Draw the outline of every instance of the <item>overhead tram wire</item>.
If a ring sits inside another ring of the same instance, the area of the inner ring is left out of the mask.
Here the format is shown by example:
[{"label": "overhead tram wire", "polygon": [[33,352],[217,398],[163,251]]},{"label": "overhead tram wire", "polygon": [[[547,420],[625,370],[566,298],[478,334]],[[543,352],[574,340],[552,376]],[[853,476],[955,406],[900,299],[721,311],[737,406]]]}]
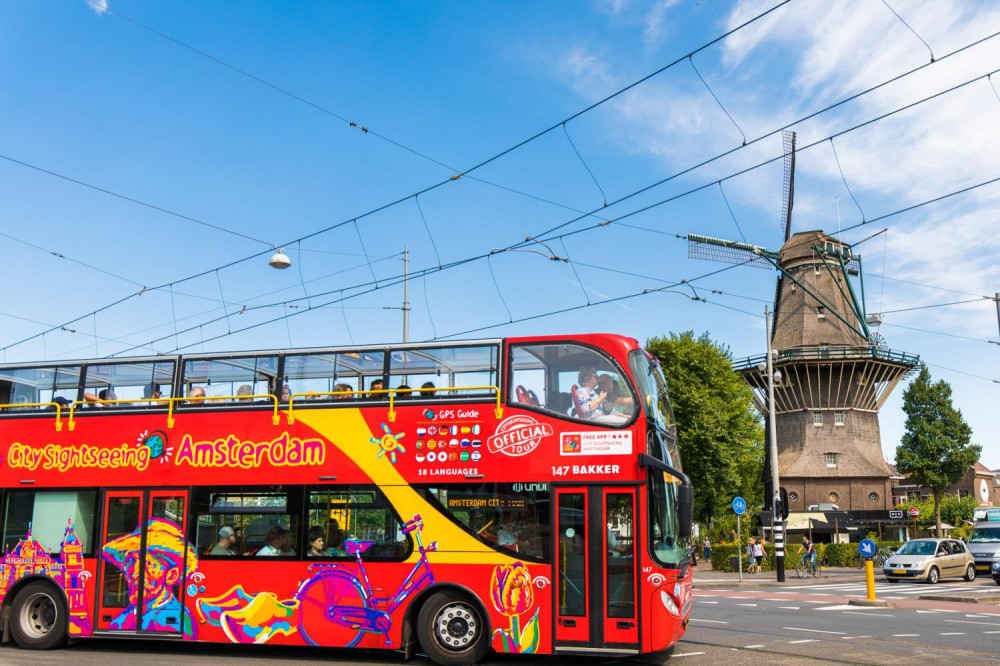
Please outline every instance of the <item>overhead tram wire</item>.
[{"label": "overhead tram wire", "polygon": [[[904,78],[934,63],[925,63],[917,67],[857,93],[749,141],[746,145],[751,145],[780,132]],[[653,184],[640,189],[618,200],[620,202],[643,193],[657,186],[700,167],[706,165],[742,149],[745,146],[738,146],[693,166],[687,168]],[[215,271],[228,268],[264,255],[270,251],[263,251],[216,267],[152,288],[155,290],[207,275]],[[354,220],[369,216],[410,198],[406,197],[369,211],[359,216],[328,227],[312,234],[290,241],[288,245],[313,237],[347,224]],[[940,62],[981,44],[1000,35],[1000,31],[969,43],[941,57],[936,62]],[[36,335],[0,348],[4,350],[35,338]],[[88,313],[63,324],[68,326],[92,314]],[[596,214],[599,208],[584,216]],[[417,197],[424,192],[419,192],[411,196]],[[566,224],[574,222],[583,218],[577,218]],[[122,300],[137,296],[134,294]]]},{"label": "overhead tram wire", "polygon": [[881,314],[889,314],[937,308],[970,303],[988,303],[992,306],[995,302],[993,297],[984,297],[980,298],[963,300],[944,303],[931,304],[883,311]]},{"label": "overhead tram wire", "polygon": [[[421,277],[478,261],[489,257],[498,253],[495,249],[489,252],[469,257],[451,262],[443,266],[431,267],[410,272],[410,277],[413,278]],[[327,302],[319,305],[314,308],[309,308],[292,314],[287,316],[292,316],[330,305],[345,300],[370,293],[378,289],[399,284],[404,279],[404,275],[398,275],[381,281],[381,285],[377,285],[373,288],[366,289],[342,298]],[[993,183],[1000,179],[998,178],[986,181],[973,186],[969,186],[955,192],[940,196],[925,202],[909,206],[904,209],[883,215],[879,219],[899,214],[904,211],[912,210],[936,201],[939,201],[959,193],[964,193]],[[612,219],[604,223],[571,231],[544,239],[544,241],[553,241],[557,239],[561,239],[608,226],[618,220]],[[654,207],[700,190],[710,186],[715,183],[710,183],[693,189],[670,198],[662,202],[655,203],[642,209],[623,214],[619,219],[624,219]],[[312,295],[315,298],[337,292],[343,294],[343,292],[352,289],[361,289],[365,287],[370,287],[373,283],[369,282],[333,290],[323,293]],[[769,160],[754,167],[745,168],[741,173],[757,168],[763,165],[781,158],[780,157]],[[737,264],[699,277],[698,279],[719,273],[739,265]],[[251,326],[252,329],[265,324],[280,320],[280,317]],[[166,336],[138,347],[144,347],[154,343],[173,336]],[[809,146],[817,145],[826,141],[828,139],[824,138],[816,141]],[[276,304],[272,304],[267,306],[257,306],[253,308],[246,308],[255,310],[264,307],[272,307]],[[679,240],[684,240],[684,236],[673,234],[674,237]],[[926,99],[931,99],[938,96],[943,93],[938,93]],[[489,328],[504,325],[503,323],[493,325]],[[213,323],[218,320],[212,320],[202,325]],[[286,302],[294,302],[303,299],[294,299]],[[117,351],[116,355],[130,350]],[[870,122],[860,124],[856,127],[864,126]],[[514,245],[507,249],[517,249]],[[521,242],[516,245],[523,245],[527,242]],[[480,329],[474,329],[466,332],[473,332]],[[246,329],[241,329],[233,332],[236,333]],[[226,335],[216,336],[213,340]],[[730,178],[734,176],[727,176],[725,179]],[[516,323],[516,320],[507,323]],[[907,105],[907,108],[913,105]]]},{"label": "overhead tram wire", "polygon": [[[859,98],[892,83],[902,79],[925,68],[943,61],[953,56],[979,45],[1000,35],[1000,30],[963,46],[941,57],[933,63],[925,63],[911,70],[905,72],[841,100],[769,132],[747,142],[746,146],[738,146],[713,157],[696,164],[654,183],[646,186],[627,195],[608,205],[614,205],[646,192],[654,188],[689,172],[723,158],[735,152],[796,125],[827,112],[851,101]],[[435,189],[445,183],[438,183],[412,195],[409,195],[378,207],[355,217],[327,227],[302,237],[287,242],[286,245],[308,239],[335,229],[350,223],[355,220],[362,219],[396,205],[411,198]],[[153,289],[163,289],[169,285],[176,284],[198,278],[218,270],[222,270],[228,268],[264,255],[269,251],[264,251],[239,259],[234,260],[219,266],[208,269],[181,279],[152,288]],[[563,227],[589,216],[593,216],[602,209],[595,209],[589,213],[585,213],[582,217],[578,217],[549,230],[543,233],[549,233]],[[41,335],[50,331],[43,331],[28,338],[12,343],[0,348],[0,350],[5,350],[36,338]],[[133,294],[116,301],[95,312],[99,312],[104,309],[107,309],[136,296],[136,294]],[[70,325],[95,313],[88,313],[65,323],[64,325]],[[576,117],[597,105],[593,105],[583,111],[576,113],[571,119]],[[636,82],[616,93],[617,94],[637,85],[639,82]],[[524,144],[527,140],[512,148],[508,149],[502,154],[504,154]],[[499,155],[481,163],[477,168],[497,158]],[[740,28],[749,24],[749,22],[743,24],[727,34],[728,35]],[[460,265],[466,262],[464,260],[459,262],[451,262],[451,265]],[[783,154],[781,157],[771,160],[767,163],[783,158]],[[598,104],[614,97],[610,96]],[[647,79],[655,73],[646,77],[640,81]],[[673,62],[674,64],[683,59]],[[601,224],[606,226],[607,222]],[[880,119],[875,119],[872,123]],[[871,222],[876,220],[868,220]],[[482,258],[483,255],[477,258]]]},{"label": "overhead tram wire", "polygon": [[[783,0],[778,4],[705,43],[683,56],[597,101],[581,110],[543,130],[451,177],[406,196],[382,205],[362,214],[307,235],[276,245],[253,239],[266,244],[271,248],[289,246],[335,229],[357,220],[365,218],[408,200],[437,189],[446,184],[462,178],[537,139],[592,110],[619,96],[676,65],[692,55],[702,51],[749,26],[787,4],[792,0]],[[101,191],[120,198],[131,200],[128,197],[87,184],[48,170],[0,154],[1,158],[41,172]],[[258,253],[153,288],[160,289],[212,273],[258,257],[267,252],[263,251]],[[10,344],[0,348],[4,350],[35,338],[33,337]],[[66,323],[71,324],[94,313],[89,313]],[[152,208],[157,207],[137,200],[132,200],[136,203]],[[192,218],[187,218],[200,224],[212,225]],[[555,203],[539,197],[531,197],[538,200]],[[169,214],[186,217],[164,209]],[[505,187],[509,191],[517,191]]]},{"label": "overhead tram wire", "polygon": [[914,331],[964,340],[976,342],[981,342],[991,344],[996,344],[995,341],[983,338],[977,338],[939,331],[913,327],[888,322],[884,322],[879,326],[886,326]]}]

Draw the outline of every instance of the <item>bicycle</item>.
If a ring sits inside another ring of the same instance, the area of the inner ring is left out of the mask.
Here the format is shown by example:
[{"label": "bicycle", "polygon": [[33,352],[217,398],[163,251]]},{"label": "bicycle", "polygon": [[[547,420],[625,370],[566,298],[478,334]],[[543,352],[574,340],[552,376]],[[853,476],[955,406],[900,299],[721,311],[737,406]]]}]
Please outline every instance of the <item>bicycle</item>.
[{"label": "bicycle", "polygon": [[299,631],[309,645],[333,645],[347,647],[354,647],[365,633],[382,633],[386,643],[390,644],[389,633],[392,624],[391,615],[408,597],[435,581],[425,553],[438,550],[436,541],[424,547],[420,535],[424,523],[418,514],[413,519],[402,526],[402,534],[414,533],[421,557],[395,592],[386,597],[375,597],[361,555],[375,542],[371,541],[348,540],[344,542],[345,550],[356,557],[356,566],[352,572],[344,564],[316,564],[309,567],[310,577],[303,582],[294,596],[300,603]]},{"label": "bicycle", "polygon": [[807,578],[810,574],[815,578],[822,578],[822,566],[820,562],[806,564],[806,557],[802,556],[796,556],[795,570],[796,576],[801,579]]}]

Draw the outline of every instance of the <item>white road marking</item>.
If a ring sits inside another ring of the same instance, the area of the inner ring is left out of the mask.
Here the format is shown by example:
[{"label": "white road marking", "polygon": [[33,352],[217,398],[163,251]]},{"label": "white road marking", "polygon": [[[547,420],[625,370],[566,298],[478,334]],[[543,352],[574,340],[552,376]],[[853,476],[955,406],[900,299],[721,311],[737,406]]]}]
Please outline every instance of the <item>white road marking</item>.
[{"label": "white road marking", "polygon": [[775,602],[779,602],[784,601],[784,599],[768,598],[766,598],[762,600],[764,601]]},{"label": "white road marking", "polygon": [[690,656],[702,655],[706,653],[702,652],[692,652],[694,653],[675,654],[671,655],[671,658],[676,658]]},{"label": "white road marking", "polygon": [[780,607],[776,607],[779,609],[798,610],[801,608],[798,606],[784,606]]},{"label": "white road marking", "polygon": [[919,634],[894,634],[891,636],[896,637],[918,637],[921,635]]},{"label": "white road marking", "polygon": [[760,645],[751,645],[745,646],[744,650],[745,649],[757,649],[765,646],[762,644],[758,644]]},{"label": "white road marking", "polygon": [[698,618],[691,618],[691,621],[710,623],[725,624],[729,624],[729,622],[727,621],[710,620]]},{"label": "white road marking", "polygon": [[989,631],[984,631],[981,633],[988,634],[995,634],[1000,633],[1000,630],[991,630]]},{"label": "white road marking", "polygon": [[930,614],[935,614],[939,612],[940,611],[932,610],[918,610],[915,612],[919,613]]},{"label": "white road marking", "polygon": [[790,644],[798,644],[816,642],[816,639],[800,639],[802,640],[797,640],[787,642]]},{"label": "white road marking", "polygon": [[838,610],[850,610],[856,607],[850,605],[844,604],[840,605],[836,605],[826,606],[814,609],[819,611]]},{"label": "white road marking", "polygon": [[979,622],[968,620],[949,620],[947,619],[943,622],[956,623],[961,623],[981,625],[992,626],[996,626],[1000,627],[1000,624],[993,622]]},{"label": "white road marking", "polygon": [[842,636],[841,638],[845,640],[864,639],[871,638],[871,636]]},{"label": "white road marking", "polygon": [[753,607],[757,607],[757,603],[739,603],[734,605],[737,605],[735,606]]},{"label": "white road marking", "polygon": [[707,604],[717,604],[720,602],[716,601],[711,601],[700,599],[695,600],[700,603]]},{"label": "white road marking", "polygon": [[789,630],[809,632],[814,633],[818,633],[836,635],[845,635],[846,632],[831,631],[810,629],[805,628],[787,627],[783,627],[783,629]]},{"label": "white road marking", "polygon": [[943,632],[939,634],[942,636],[962,635],[966,635],[966,632]]},{"label": "white road marking", "polygon": [[843,611],[843,614],[851,614],[867,616],[872,617],[894,617],[894,614],[888,614],[880,612],[877,610],[872,611]]}]

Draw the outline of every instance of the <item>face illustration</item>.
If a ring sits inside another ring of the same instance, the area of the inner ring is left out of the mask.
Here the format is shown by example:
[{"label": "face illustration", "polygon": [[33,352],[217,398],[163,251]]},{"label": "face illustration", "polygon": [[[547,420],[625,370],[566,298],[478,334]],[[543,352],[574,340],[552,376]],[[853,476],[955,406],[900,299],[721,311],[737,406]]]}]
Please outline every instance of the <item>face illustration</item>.
[{"label": "face illustration", "polygon": [[[165,592],[169,592],[177,583],[179,579],[179,572],[176,567],[167,565],[158,560],[155,556],[147,556],[145,564],[145,573],[143,591],[145,604],[150,604],[163,596]],[[138,553],[132,553],[127,558],[122,569],[128,585],[129,600],[132,605],[136,605],[138,601]]]}]

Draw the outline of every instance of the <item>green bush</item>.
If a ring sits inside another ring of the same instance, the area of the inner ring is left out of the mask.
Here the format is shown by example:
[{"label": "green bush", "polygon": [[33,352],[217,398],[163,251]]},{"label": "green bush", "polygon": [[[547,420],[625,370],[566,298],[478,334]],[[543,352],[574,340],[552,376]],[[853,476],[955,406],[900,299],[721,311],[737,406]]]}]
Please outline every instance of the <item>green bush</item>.
[{"label": "green bush", "polygon": [[[818,561],[826,567],[832,567],[841,568],[850,566],[854,554],[858,552],[858,543],[829,544],[817,543],[815,547]],[[736,543],[727,543],[725,544],[713,544],[711,556],[711,562],[714,570],[726,572],[736,571],[730,566],[730,557],[736,556]],[[794,568],[800,543],[797,538],[786,545],[785,554],[785,561],[786,571]],[[776,568],[773,544],[765,544],[765,557],[761,567],[765,571],[772,571]],[[879,548],[888,547],[894,550],[900,548],[901,542],[891,541],[878,542]],[[747,567],[746,546],[744,542],[741,548],[744,571]]]}]

